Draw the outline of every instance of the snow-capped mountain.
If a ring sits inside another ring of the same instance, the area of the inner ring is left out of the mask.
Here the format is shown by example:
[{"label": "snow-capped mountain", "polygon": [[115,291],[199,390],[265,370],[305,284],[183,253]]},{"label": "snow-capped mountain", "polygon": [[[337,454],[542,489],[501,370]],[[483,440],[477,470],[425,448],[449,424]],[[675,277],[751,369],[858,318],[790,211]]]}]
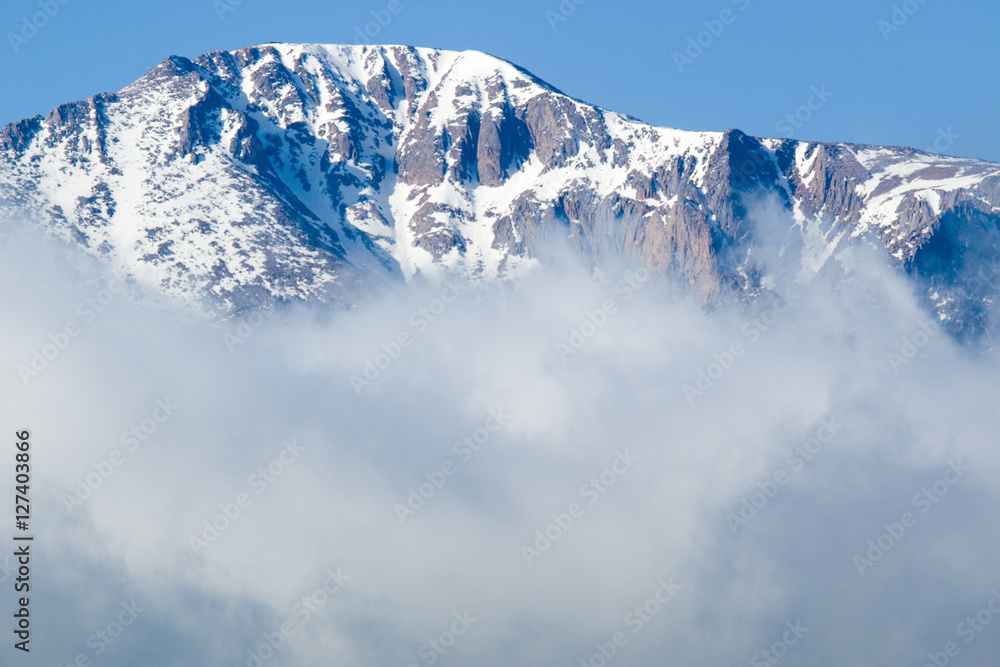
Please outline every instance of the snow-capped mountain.
[{"label": "snow-capped mountain", "polygon": [[565,242],[589,263],[613,254],[648,264],[691,289],[702,301],[767,284],[767,274],[754,261],[755,224],[747,211],[765,194],[787,212],[789,241],[799,254],[800,272],[815,272],[852,241],[880,245],[925,288],[941,315],[961,329],[974,329],[982,307],[994,297],[1000,244],[1000,165],[897,148],[753,138],[739,131],[691,132],[657,127],[571,98],[513,64],[484,54],[408,47],[269,44],[195,58],[170,57],[139,80],[115,94],[103,94],[6,127],[0,135],[0,213],[28,213],[55,235],[75,241],[144,284],[187,299],[205,297],[226,310],[278,299],[339,299],[365,288],[422,275],[435,279],[452,270],[479,280],[505,279],[544,263],[553,244]]}]

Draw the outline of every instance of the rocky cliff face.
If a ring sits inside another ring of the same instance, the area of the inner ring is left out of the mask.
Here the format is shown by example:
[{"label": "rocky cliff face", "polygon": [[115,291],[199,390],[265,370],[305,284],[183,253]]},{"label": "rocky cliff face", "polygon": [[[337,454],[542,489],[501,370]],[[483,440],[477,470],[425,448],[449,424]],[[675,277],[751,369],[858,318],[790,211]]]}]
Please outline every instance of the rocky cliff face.
[{"label": "rocky cliff face", "polygon": [[502,280],[544,263],[554,243],[570,245],[585,262],[599,263],[610,255],[647,263],[706,302],[767,283],[768,276],[751,251],[757,239],[750,208],[764,197],[786,212],[788,237],[799,250],[802,273],[816,272],[849,243],[877,244],[918,281],[942,317],[964,330],[976,330],[1000,283],[1000,165],[894,148],[753,138],[734,129],[720,134],[662,129],[573,99],[510,63],[476,52],[461,53],[399,46],[336,46],[271,44],[187,59],[173,56],[117,94],[103,94],[6,127],[0,135],[0,207],[5,215],[30,214],[55,235],[78,243],[149,287],[228,310],[278,299],[345,299],[386,282],[457,272],[478,280]]}]

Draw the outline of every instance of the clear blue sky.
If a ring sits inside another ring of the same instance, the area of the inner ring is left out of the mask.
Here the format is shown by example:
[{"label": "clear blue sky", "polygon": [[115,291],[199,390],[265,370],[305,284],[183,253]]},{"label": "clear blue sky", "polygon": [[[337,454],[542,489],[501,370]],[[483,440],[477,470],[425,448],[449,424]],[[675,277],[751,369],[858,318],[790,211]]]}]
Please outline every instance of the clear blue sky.
[{"label": "clear blue sky", "polygon": [[[845,0],[806,3],[801,0],[729,0],[691,1],[564,0],[563,6],[574,10],[553,28],[545,11],[559,12],[560,0],[508,0],[493,3],[464,0],[398,0],[402,8],[371,41],[488,52],[515,62],[573,96],[656,124],[684,129],[717,130],[735,127],[758,136],[792,135],[802,139],[932,147],[939,136],[950,134],[937,145],[948,153],[1000,161],[1000,75],[1000,4],[995,0]],[[39,0],[7,0],[0,11],[3,42],[0,46],[0,124],[48,111],[58,104],[122,88],[171,53],[192,57],[209,50],[228,49],[270,41],[337,43],[358,43],[357,31],[393,0],[324,1],[302,0],[218,0],[238,4],[220,20],[213,0],[128,1],[112,0],[41,0],[55,15],[15,52],[8,33],[21,33],[24,18],[41,11]],[[798,127],[777,123],[809,100],[812,85],[833,94]],[[707,47],[680,71],[673,56],[706,29],[705,20],[721,34],[700,36]],[[913,12],[896,14],[899,29],[888,32],[895,6]],[[728,23],[716,22],[726,9]]]}]

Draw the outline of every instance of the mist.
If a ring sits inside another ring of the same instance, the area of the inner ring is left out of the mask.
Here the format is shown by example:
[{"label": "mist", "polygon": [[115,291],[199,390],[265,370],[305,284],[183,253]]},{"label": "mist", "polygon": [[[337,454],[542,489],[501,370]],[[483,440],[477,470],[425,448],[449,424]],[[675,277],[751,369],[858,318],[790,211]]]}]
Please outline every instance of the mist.
[{"label": "mist", "polygon": [[[502,285],[411,284],[341,310],[314,304],[276,305],[227,319],[156,300],[154,290],[15,226],[0,243],[3,424],[8,435],[28,429],[32,444],[32,664],[169,665],[719,665],[983,665],[1000,650],[1000,531],[996,530],[1000,454],[996,446],[1000,376],[995,357],[955,342],[887,259],[858,246],[826,259],[821,270],[800,271],[805,246],[787,251],[773,212],[762,206],[755,228],[771,291],[751,304],[725,303],[707,310],[639,266],[593,270],[567,262]],[[14,479],[13,448],[0,459],[2,479]],[[12,586],[14,558],[6,557],[0,575]],[[0,650],[6,663],[16,654],[8,640]],[[0,506],[11,517],[14,501],[5,495]]]}]

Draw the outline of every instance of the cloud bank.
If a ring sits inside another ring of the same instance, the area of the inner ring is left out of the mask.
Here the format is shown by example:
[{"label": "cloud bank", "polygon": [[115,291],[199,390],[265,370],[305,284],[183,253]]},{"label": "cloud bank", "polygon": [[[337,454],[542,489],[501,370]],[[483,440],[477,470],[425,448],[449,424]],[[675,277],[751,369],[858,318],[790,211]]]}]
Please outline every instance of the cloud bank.
[{"label": "cloud bank", "polygon": [[[1000,576],[996,568],[1000,539],[992,512],[998,500],[998,367],[994,357],[956,345],[920,306],[909,283],[859,248],[831,260],[816,274],[800,272],[802,247],[793,258],[765,247],[774,293],[756,302],[702,310],[637,267],[598,274],[570,265],[502,287],[412,286],[339,312],[316,306],[275,307],[223,322],[183,315],[63,249],[10,229],[2,244],[2,418],[9,445],[0,461],[4,481],[14,479],[13,432],[32,431],[32,664],[169,665],[708,665],[983,664],[1000,649]],[[12,561],[1,561],[5,601],[12,597]],[[23,659],[7,633],[2,660]],[[0,508],[12,517],[13,501],[5,493]]]}]

